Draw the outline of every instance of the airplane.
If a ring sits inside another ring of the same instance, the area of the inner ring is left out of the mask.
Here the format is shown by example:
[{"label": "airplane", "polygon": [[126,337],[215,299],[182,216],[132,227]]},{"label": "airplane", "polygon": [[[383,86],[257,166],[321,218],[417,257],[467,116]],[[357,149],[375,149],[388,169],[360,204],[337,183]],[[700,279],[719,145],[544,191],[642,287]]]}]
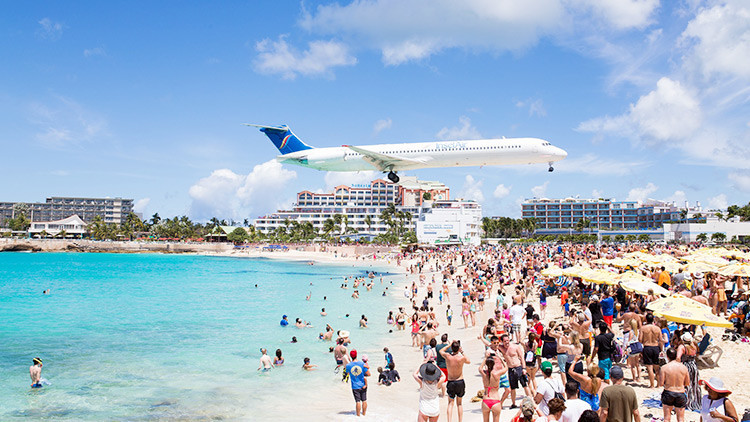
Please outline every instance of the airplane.
[{"label": "airplane", "polygon": [[325,171],[380,171],[388,174],[388,179],[397,184],[399,180],[398,171],[427,168],[548,163],[550,173],[554,170],[552,164],[567,157],[567,152],[542,139],[534,138],[514,138],[387,144],[315,148],[301,141],[287,125],[273,126],[250,124],[244,125],[258,128],[269,138],[282,154],[277,157],[277,161]]}]

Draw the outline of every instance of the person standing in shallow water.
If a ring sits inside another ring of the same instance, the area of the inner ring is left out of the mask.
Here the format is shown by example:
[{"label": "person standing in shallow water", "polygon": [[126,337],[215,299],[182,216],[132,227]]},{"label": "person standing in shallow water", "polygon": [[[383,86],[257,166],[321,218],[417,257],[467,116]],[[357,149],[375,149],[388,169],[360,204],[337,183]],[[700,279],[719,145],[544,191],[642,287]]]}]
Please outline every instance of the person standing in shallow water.
[{"label": "person standing in shallow water", "polygon": [[32,383],[31,384],[31,388],[42,388],[41,377],[41,372],[43,364],[41,359],[36,356],[33,360],[33,365],[29,369],[31,379]]}]

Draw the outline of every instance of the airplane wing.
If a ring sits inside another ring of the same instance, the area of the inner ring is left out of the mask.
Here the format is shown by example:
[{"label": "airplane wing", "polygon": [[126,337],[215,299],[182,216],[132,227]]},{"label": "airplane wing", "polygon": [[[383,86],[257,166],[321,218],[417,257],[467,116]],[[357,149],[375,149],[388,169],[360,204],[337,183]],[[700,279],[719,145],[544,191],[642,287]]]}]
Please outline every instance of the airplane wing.
[{"label": "airplane wing", "polygon": [[362,155],[364,160],[374,166],[378,170],[383,172],[409,168],[414,167],[419,167],[425,163],[425,161],[398,157],[382,154],[358,147],[349,145],[342,145]]}]

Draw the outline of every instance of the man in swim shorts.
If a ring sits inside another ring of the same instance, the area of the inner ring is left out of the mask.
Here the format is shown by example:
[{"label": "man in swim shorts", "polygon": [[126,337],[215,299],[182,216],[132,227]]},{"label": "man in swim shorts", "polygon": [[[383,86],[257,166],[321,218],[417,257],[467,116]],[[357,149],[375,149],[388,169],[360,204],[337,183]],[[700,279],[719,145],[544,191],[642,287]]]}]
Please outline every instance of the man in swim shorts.
[{"label": "man in swim shorts", "polygon": [[523,367],[524,359],[524,348],[519,344],[515,343],[511,343],[509,334],[502,334],[500,337],[500,343],[499,350],[503,355],[508,367],[508,375],[511,392],[511,408],[517,408],[515,403],[516,391],[519,387],[519,383],[523,388],[526,396],[531,398],[531,391],[528,385],[527,377]]},{"label": "man in swim shorts", "polygon": [[346,364],[345,360],[347,352],[347,348],[343,345],[344,341],[344,338],[338,338],[336,347],[334,349],[334,357],[337,365],[340,366]]},{"label": "man in swim shorts", "polygon": [[365,377],[369,377],[370,375],[369,369],[361,362],[357,360],[357,351],[353,349],[350,353],[352,361],[346,365],[346,370],[349,375],[352,391],[355,401],[355,407],[356,415],[358,416],[366,414],[367,406],[367,381]]},{"label": "man in swim shorts", "polygon": [[263,370],[264,372],[268,371],[274,367],[273,363],[271,359],[267,354],[267,349],[263,348],[260,349],[260,350],[262,354],[259,365],[258,370]]},{"label": "man in swim shorts", "polygon": [[450,347],[445,347],[439,351],[445,360],[448,374],[446,390],[449,398],[447,413],[448,422],[452,422],[452,411],[455,403],[457,407],[458,421],[461,422],[463,417],[463,412],[462,399],[465,394],[465,384],[462,373],[464,364],[471,364],[468,358],[464,355],[459,341],[456,340],[452,342]]},{"label": "man in swim shorts", "polygon": [[655,373],[658,374],[659,370],[659,356],[664,343],[660,328],[654,324],[654,315],[651,313],[646,313],[646,323],[641,329],[639,333],[639,340],[643,345],[643,349],[642,354],[643,362],[647,369],[649,380],[649,388],[654,388],[654,383]]},{"label": "man in swim shorts", "polygon": [[41,372],[43,364],[41,359],[36,356],[33,360],[33,365],[29,369],[31,379],[32,383],[31,384],[31,388],[40,388],[43,386],[41,382]]},{"label": "man in swim shorts", "polygon": [[660,384],[664,386],[661,398],[663,408],[664,422],[670,422],[672,410],[674,409],[677,418],[677,422],[683,422],[685,409],[687,405],[686,387],[690,386],[690,377],[686,366],[676,360],[677,354],[676,350],[670,347],[666,352],[669,362],[660,369],[659,376]]}]

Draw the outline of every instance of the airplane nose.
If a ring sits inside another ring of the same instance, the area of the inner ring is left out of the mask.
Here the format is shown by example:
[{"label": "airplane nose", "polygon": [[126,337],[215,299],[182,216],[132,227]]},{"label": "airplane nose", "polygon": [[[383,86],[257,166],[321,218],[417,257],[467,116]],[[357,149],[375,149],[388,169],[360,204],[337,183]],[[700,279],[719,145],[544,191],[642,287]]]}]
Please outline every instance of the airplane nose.
[{"label": "airplane nose", "polygon": [[560,148],[556,147],[555,146],[556,152],[555,150],[555,155],[561,160],[567,157],[568,153],[564,150]]}]

